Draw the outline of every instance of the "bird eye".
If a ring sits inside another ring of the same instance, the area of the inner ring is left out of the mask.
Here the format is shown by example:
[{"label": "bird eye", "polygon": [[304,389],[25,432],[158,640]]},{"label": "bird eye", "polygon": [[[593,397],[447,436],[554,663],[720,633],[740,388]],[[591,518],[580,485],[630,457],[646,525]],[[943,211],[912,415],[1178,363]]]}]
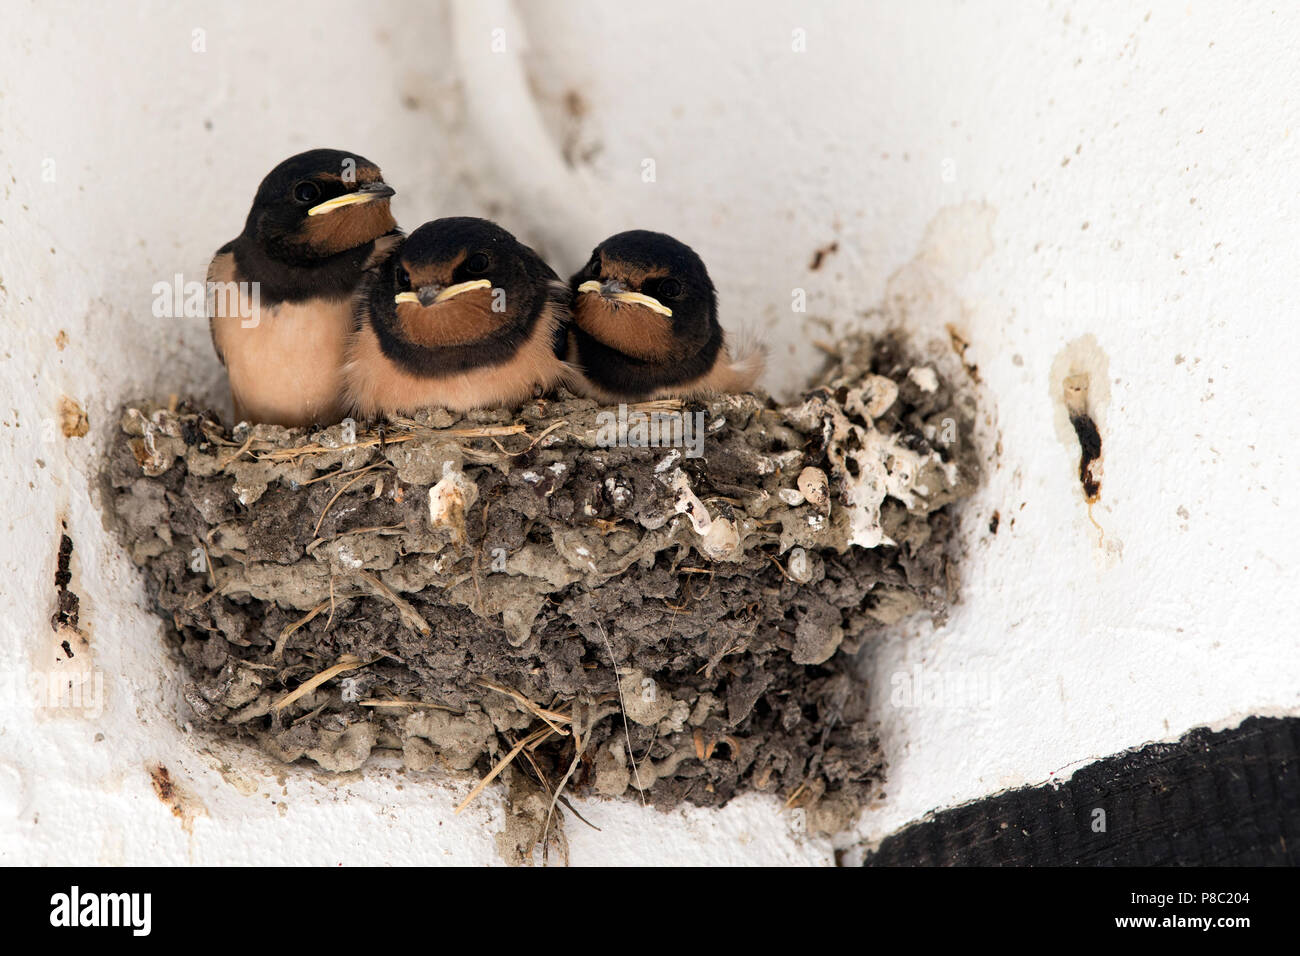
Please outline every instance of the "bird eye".
[{"label": "bird eye", "polygon": [[683,288],[680,282],[673,278],[669,277],[662,280],[659,285],[658,290],[660,297],[674,299],[678,297],[682,294]]},{"label": "bird eye", "polygon": [[488,254],[481,252],[477,252],[470,256],[465,263],[465,268],[468,273],[473,274],[481,274],[485,272],[489,269],[491,263]]},{"label": "bird eye", "polygon": [[396,286],[400,289],[410,289],[410,277],[406,269],[400,263],[396,266],[395,275]]},{"label": "bird eye", "polygon": [[296,184],[293,190],[293,195],[296,200],[301,203],[314,203],[320,196],[320,189],[315,183],[308,181],[304,181]]}]

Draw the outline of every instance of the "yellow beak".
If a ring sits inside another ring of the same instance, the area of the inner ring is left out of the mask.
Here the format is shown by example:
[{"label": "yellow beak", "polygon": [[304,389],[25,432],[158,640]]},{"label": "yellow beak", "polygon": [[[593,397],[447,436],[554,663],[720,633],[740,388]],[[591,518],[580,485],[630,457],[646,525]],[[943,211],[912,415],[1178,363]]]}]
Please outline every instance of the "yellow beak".
[{"label": "yellow beak", "polygon": [[[609,293],[607,297],[619,302],[642,305],[660,314],[671,317],[672,311],[654,298],[637,292],[624,291]],[[602,294],[602,284],[597,280],[589,280],[582,283],[578,288],[578,293],[593,293]]]},{"label": "yellow beak", "polygon": [[[478,279],[455,284],[442,289],[435,298],[432,305],[439,304],[463,293],[479,289],[491,289],[491,282],[486,279]],[[417,293],[408,291],[396,295],[394,299],[395,303],[411,302],[421,304]]]},{"label": "yellow beak", "polygon": [[386,193],[360,190],[340,195],[310,208],[307,213],[310,216],[322,215],[350,205],[370,202],[389,197]]}]

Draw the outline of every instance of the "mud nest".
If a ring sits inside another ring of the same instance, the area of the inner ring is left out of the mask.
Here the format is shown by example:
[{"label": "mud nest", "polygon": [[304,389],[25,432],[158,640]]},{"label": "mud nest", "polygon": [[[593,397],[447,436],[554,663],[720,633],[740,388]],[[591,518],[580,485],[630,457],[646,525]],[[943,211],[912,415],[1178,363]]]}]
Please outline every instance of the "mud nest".
[{"label": "mud nest", "polygon": [[718,807],[742,791],[764,791],[806,811],[809,830],[828,832],[850,825],[882,776],[884,763],[853,662],[860,648],[882,629],[919,610],[942,620],[953,597],[950,505],[970,493],[977,478],[969,406],[933,366],[913,363],[895,339],[847,340],[801,401],[786,406],[748,394],[699,403],[658,402],[618,410],[566,395],[516,409],[455,416],[439,409],[377,429],[346,423],[311,433],[268,426],[225,428],[214,415],[185,404],[125,408],[105,473],[117,526],[187,671],[185,699],[197,725],[251,740],[284,761],[311,760],[327,771],[356,771],[377,748],[399,754],[410,770],[455,770],[508,785],[511,852],[528,859],[564,794],[628,796],[666,808],[682,802]]}]

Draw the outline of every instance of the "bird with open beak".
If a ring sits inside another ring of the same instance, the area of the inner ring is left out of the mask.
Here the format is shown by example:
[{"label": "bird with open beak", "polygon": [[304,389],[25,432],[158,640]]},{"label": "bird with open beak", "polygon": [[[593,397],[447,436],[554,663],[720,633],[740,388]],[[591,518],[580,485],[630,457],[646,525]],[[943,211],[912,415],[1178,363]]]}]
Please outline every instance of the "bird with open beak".
[{"label": "bird with open beak", "polygon": [[596,247],[587,265],[572,277],[573,312],[567,358],[581,373],[570,386],[579,393],[606,403],[673,398],[691,398],[752,389],[765,364],[761,351],[755,350],[737,360],[732,356],[717,316],[716,292],[701,258],[689,247],[668,235],[637,229],[614,235]]},{"label": "bird with open beak", "polygon": [[294,156],[277,165],[260,184],[241,235],[218,250],[208,270],[209,314],[212,337],[218,355],[227,368],[236,419],[289,426],[328,425],[342,418],[342,370],[345,348],[352,326],[352,299],[366,267],[401,239],[388,202],[395,191],[383,181],[379,167],[354,152],[317,148]]},{"label": "bird with open beak", "polygon": [[354,414],[367,418],[410,414],[433,405],[461,412],[476,408],[516,406],[565,379],[571,371],[562,359],[569,308],[569,289],[535,252],[498,225],[479,218],[451,217],[423,224],[384,260],[371,268],[357,296],[355,327],[344,372],[347,403]]}]

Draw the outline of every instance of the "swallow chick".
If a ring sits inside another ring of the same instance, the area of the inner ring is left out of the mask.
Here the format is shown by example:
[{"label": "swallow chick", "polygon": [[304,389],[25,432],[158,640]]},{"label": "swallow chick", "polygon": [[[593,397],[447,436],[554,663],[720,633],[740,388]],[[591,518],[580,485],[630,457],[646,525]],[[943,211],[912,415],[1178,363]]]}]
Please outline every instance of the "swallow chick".
[{"label": "swallow chick", "polygon": [[672,398],[690,398],[751,389],[763,371],[763,353],[755,349],[738,360],[732,357],[717,317],[716,293],[701,258],[689,247],[666,234],[637,230],[614,235],[596,247],[588,264],[570,280],[574,299],[568,359],[582,374],[571,386],[582,394],[607,403]]},{"label": "swallow chick", "polygon": [[344,372],[346,397],[353,414],[367,418],[411,414],[422,408],[437,406],[455,410],[517,406],[572,374],[562,358],[569,310],[569,291],[552,269],[532,250],[496,224],[479,218],[453,217],[426,223],[413,232],[391,255],[371,269],[357,295],[355,327]]},{"label": "swallow chick", "polygon": [[293,156],[276,166],[260,183],[242,233],[217,251],[208,271],[210,328],[217,355],[227,368],[236,419],[291,426],[329,425],[342,418],[342,368],[352,324],[352,299],[366,267],[401,239],[388,202],[395,191],[384,182],[379,167],[357,154],[333,149],[316,149]]}]

